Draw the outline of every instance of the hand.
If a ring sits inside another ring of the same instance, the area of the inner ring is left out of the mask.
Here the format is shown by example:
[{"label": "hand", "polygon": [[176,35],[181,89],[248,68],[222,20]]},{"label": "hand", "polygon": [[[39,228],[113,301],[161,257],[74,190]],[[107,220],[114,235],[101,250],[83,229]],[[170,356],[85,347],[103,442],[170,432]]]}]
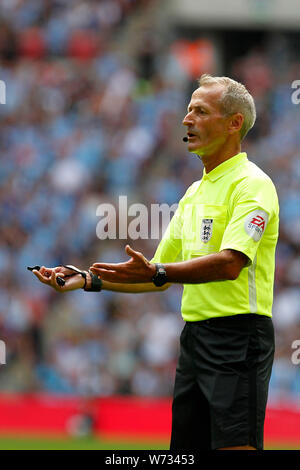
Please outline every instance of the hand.
[{"label": "hand", "polygon": [[116,283],[138,283],[151,282],[152,278],[156,272],[156,268],[154,264],[152,264],[144,257],[142,253],[134,251],[129,245],[126,245],[125,250],[127,254],[131,257],[129,261],[121,263],[114,263],[110,264],[106,263],[94,263],[89,269],[103,280]]},{"label": "hand", "polygon": [[71,277],[67,277],[65,280],[65,285],[63,286],[58,285],[56,279],[58,276],[63,278],[68,275],[73,273],[73,271],[65,267],[61,266],[54,268],[47,268],[43,266],[39,270],[32,270],[33,274],[39,279],[39,281],[52,287],[58,292],[63,292],[70,291],[78,289],[83,288],[85,280],[79,273]]}]

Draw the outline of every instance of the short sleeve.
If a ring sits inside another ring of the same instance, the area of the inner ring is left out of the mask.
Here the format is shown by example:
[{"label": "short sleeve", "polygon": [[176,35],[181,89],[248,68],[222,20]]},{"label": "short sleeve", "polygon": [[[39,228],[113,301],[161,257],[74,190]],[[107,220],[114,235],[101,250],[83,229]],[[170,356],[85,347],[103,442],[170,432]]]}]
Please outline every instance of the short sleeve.
[{"label": "short sleeve", "polygon": [[235,191],[232,198],[230,212],[231,214],[228,223],[224,232],[220,248],[220,251],[226,249],[233,249],[242,252],[248,257],[249,261],[247,265],[251,265],[255,257],[259,246],[266,232],[270,220],[274,212],[274,200],[277,196],[268,180],[251,181],[251,180],[242,183]]}]

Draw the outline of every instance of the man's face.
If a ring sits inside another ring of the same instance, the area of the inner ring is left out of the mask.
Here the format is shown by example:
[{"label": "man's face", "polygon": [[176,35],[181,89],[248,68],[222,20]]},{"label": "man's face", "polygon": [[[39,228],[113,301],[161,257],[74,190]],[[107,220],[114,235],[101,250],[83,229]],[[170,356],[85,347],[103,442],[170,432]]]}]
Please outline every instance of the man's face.
[{"label": "man's face", "polygon": [[188,146],[188,150],[201,156],[213,154],[223,145],[227,138],[228,134],[227,124],[229,120],[222,113],[219,100],[224,90],[223,86],[218,84],[204,85],[193,92],[188,108],[188,112],[183,121],[183,125],[187,126]]}]

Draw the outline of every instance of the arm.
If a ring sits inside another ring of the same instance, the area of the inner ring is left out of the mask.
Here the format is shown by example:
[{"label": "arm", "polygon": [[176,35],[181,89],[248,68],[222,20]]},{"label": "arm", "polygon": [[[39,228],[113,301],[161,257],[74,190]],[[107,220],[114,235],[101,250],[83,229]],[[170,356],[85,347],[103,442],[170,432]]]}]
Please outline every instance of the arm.
[{"label": "arm", "polygon": [[[84,288],[85,281],[80,274],[73,276],[65,280],[65,285],[61,286],[57,284],[56,279],[58,276],[63,277],[66,275],[70,274],[70,270],[60,266],[55,268],[47,268],[43,266],[38,270],[34,270],[31,272],[43,283],[48,285],[53,288],[58,292],[65,292]],[[102,290],[107,290],[116,292],[129,293],[161,292],[167,289],[172,284],[168,283],[161,287],[156,287],[152,282],[135,284],[120,284],[104,281],[102,282]],[[91,277],[87,271],[86,287],[89,288],[91,284]]]},{"label": "arm", "polygon": [[[248,260],[247,256],[238,251],[228,249],[217,253],[181,262],[164,264],[166,271],[168,281],[172,283],[191,284],[196,284],[215,281],[232,280],[236,279],[239,275],[241,270],[246,264]],[[150,283],[156,271],[155,265],[150,263],[142,254],[133,250],[128,246],[126,246],[126,253],[131,256],[130,260],[124,263],[113,264],[101,263],[96,263],[90,268],[93,273],[101,277],[101,280],[116,283],[134,284],[137,283]]]},{"label": "arm", "polygon": [[[129,293],[161,292],[170,287],[171,283],[192,284],[226,280],[235,280],[239,275],[241,270],[249,259],[242,253],[238,251],[228,249],[217,253],[182,262],[165,264],[168,281],[163,287],[156,287],[151,280],[156,271],[155,265],[150,263],[142,254],[133,250],[129,247],[126,247],[127,254],[131,255],[131,259],[125,263],[113,264],[96,263],[91,267],[91,271],[101,277],[102,281],[102,289],[116,292]],[[64,292],[83,288],[85,282],[81,275],[76,275],[67,279],[64,286],[59,286],[56,281],[57,276],[63,277],[68,274],[68,269],[61,267],[54,268],[52,269],[43,267],[38,271],[32,271],[41,282],[49,285],[59,292]],[[87,273],[87,288],[89,288],[91,279]]]},{"label": "arm", "polygon": [[249,259],[242,253],[238,251],[227,249],[218,253],[212,254],[186,261],[175,263],[165,264],[164,266],[166,270],[168,280],[171,282],[187,284],[196,284],[216,281],[231,280],[235,280],[239,276],[240,272]]},{"label": "arm", "polygon": [[156,292],[160,292],[164,291],[170,287],[172,283],[167,283],[161,287],[156,287],[152,282],[144,283],[134,283],[130,284],[130,283],[126,284],[122,283],[114,283],[106,281],[102,281],[102,290],[106,290],[115,292],[128,293],[139,293]]}]

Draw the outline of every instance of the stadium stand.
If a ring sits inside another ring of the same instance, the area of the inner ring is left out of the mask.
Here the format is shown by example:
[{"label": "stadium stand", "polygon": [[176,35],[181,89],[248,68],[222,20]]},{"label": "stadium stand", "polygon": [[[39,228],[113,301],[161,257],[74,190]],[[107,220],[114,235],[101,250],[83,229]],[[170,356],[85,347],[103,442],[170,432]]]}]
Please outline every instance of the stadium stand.
[{"label": "stadium stand", "polygon": [[[40,392],[84,396],[132,395],[161,397],[171,395],[178,348],[178,334],[182,326],[180,315],[180,287],[175,286],[161,294],[124,295],[77,292],[60,295],[47,289],[25,270],[27,265],[38,264],[48,266],[69,263],[85,268],[99,260],[117,262],[125,258],[124,247],[128,240],[100,240],[96,236],[96,207],[105,201],[117,205],[119,195],[127,195],[129,203],[177,203],[188,185],[203,171],[199,160],[189,155],[181,141],[181,121],[196,75],[209,68],[224,72],[213,56],[213,43],[201,36],[201,53],[192,69],[182,58],[182,52],[195,54],[195,48],[174,34],[152,35],[158,5],[149,0],[65,1],[29,1],[2,1],[0,8],[0,77],[7,85],[7,104],[0,107],[1,164],[0,169],[0,336],[7,344],[7,364],[0,369],[0,388],[2,392]],[[271,176],[278,189],[281,209],[281,230],[278,244],[274,309],[277,349],[270,391],[270,400],[299,400],[300,370],[291,360],[293,340],[300,338],[300,156],[299,107],[291,105],[291,77],[300,76],[300,66],[291,43],[281,34],[275,40],[253,48],[225,65],[227,73],[244,82],[255,97],[259,120],[244,145],[248,155]],[[151,257],[158,240],[129,240],[133,247]]]}]

